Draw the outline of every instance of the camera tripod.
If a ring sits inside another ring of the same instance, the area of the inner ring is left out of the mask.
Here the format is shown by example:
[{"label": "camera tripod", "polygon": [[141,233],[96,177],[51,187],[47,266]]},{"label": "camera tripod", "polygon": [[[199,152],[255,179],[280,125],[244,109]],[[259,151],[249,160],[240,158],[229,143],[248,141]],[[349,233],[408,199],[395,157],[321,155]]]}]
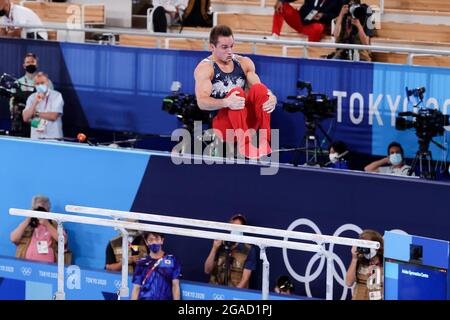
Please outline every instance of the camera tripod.
[{"label": "camera tripod", "polygon": [[[416,153],[416,155],[413,161],[410,169],[408,172],[408,176],[411,176],[415,171],[418,164],[419,168],[420,177],[431,180],[436,180],[436,174],[434,169],[432,165],[432,154],[429,148],[430,143],[431,139],[419,138],[419,149]],[[442,146],[436,144],[440,147]],[[433,141],[435,144],[437,143]]]},{"label": "camera tripod", "polygon": [[306,159],[306,165],[318,165],[318,155],[323,153],[322,147],[318,144],[318,140],[316,132],[317,127],[321,131],[328,142],[331,142],[332,140],[320,123],[318,119],[314,118],[306,118],[305,121],[306,132],[303,139],[304,143],[304,147],[297,148],[292,163],[294,166],[298,166],[300,158],[300,151],[304,150]]}]

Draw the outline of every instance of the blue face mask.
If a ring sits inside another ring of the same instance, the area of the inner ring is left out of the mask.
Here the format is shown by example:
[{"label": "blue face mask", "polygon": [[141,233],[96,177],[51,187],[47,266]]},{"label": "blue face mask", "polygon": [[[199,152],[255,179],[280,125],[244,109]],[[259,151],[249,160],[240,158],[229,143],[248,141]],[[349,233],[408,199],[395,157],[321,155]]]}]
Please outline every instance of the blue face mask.
[{"label": "blue face mask", "polygon": [[159,244],[154,244],[148,245],[149,250],[154,253],[155,253],[159,252],[161,248],[161,244],[157,243]]},{"label": "blue face mask", "polygon": [[403,159],[402,160],[402,155],[399,153],[392,153],[394,154],[390,154],[389,159],[390,163],[395,166],[401,164]]},{"label": "blue face mask", "polygon": [[43,84],[39,85],[37,85],[36,88],[37,93],[47,93],[48,89],[47,85]]}]

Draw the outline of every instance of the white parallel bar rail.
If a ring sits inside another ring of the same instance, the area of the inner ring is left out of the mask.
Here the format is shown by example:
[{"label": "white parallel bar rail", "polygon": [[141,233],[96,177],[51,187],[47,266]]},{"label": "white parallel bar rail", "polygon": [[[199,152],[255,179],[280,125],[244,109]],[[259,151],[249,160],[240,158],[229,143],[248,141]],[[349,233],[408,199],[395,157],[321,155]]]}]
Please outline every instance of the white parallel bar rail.
[{"label": "white parallel bar rail", "polygon": [[316,242],[318,244],[329,243],[333,243],[341,245],[365,247],[368,248],[379,249],[380,244],[377,242],[365,240],[308,233],[304,232],[283,230],[270,228],[241,225],[203,220],[194,219],[152,214],[148,213],[132,212],[108,209],[70,205],[66,205],[64,209],[68,212],[104,216],[115,218],[127,219],[174,224],[195,227],[215,229],[227,231],[238,231],[255,234],[310,241]]},{"label": "white parallel bar rail", "polygon": [[[314,234],[309,233],[250,226],[233,224],[194,219],[142,213],[87,207],[71,205],[66,205],[65,210],[68,212],[94,215],[107,216],[116,219],[137,219],[141,221],[159,222],[173,224],[230,231],[238,231],[261,235],[295,239],[315,242],[320,245],[329,243],[378,249],[380,245],[378,242],[365,240],[348,238]],[[331,300],[333,295],[333,280],[332,269],[334,262],[332,255],[325,254],[327,259],[326,288],[326,295],[327,299]],[[265,276],[268,279],[270,266],[266,255],[265,248],[261,247],[260,258],[263,262],[263,298],[265,290],[268,290],[268,280],[264,282]]]},{"label": "white parallel bar rail", "polygon": [[[176,235],[214,240],[216,239],[226,241],[252,244],[261,248],[261,257],[264,261],[264,266],[268,265],[267,257],[265,255],[265,248],[269,247],[286,248],[296,250],[320,253],[327,255],[327,253],[322,246],[295,242],[283,240],[277,240],[237,235],[215,232],[165,226],[132,222],[120,220],[111,220],[96,218],[64,214],[11,208],[8,214],[16,216],[34,217],[42,219],[48,219],[57,221],[61,226],[63,222],[68,222],[127,229],[145,231],[150,231]],[[58,291],[55,298],[61,299],[65,299],[63,282],[64,280],[64,269],[58,267]],[[263,274],[263,286],[262,299],[268,299],[268,284],[269,278],[268,267]],[[58,252],[58,266],[64,263],[64,250]],[[129,252],[122,252],[123,255]],[[60,283],[63,287],[59,287]]]},{"label": "white parallel bar rail", "polygon": [[[371,45],[358,45],[324,42],[313,42],[294,40],[271,40],[267,39],[238,36],[234,38],[236,42],[256,43],[267,44],[274,44],[291,46],[308,48],[309,47],[332,48],[345,49],[366,50],[397,53],[406,53],[409,55],[416,54],[436,56],[450,56],[450,50],[423,49],[406,47],[385,46]],[[186,39],[195,39],[208,41],[209,35],[205,34],[185,33],[181,34],[175,33],[150,33],[147,31],[134,30],[119,28],[108,29],[98,28],[84,28],[70,27],[52,26],[22,25],[0,24],[0,26],[4,26],[48,30],[59,30],[66,31],[87,32],[121,34],[158,37]]]}]

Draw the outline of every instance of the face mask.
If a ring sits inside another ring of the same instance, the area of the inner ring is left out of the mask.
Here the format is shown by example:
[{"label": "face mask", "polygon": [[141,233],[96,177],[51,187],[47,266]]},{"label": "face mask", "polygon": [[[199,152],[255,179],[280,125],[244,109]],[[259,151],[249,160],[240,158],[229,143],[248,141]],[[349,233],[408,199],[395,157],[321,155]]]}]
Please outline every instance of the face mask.
[{"label": "face mask", "polygon": [[47,93],[48,89],[47,85],[43,84],[39,85],[37,85],[36,88],[37,93]]},{"label": "face mask", "polygon": [[335,163],[339,160],[338,155],[337,153],[330,153],[329,155],[329,159],[331,163]]},{"label": "face mask", "polygon": [[4,10],[0,10],[0,17],[2,17],[6,15],[6,11]]},{"label": "face mask", "polygon": [[37,66],[35,65],[29,65],[25,67],[26,72],[32,74],[36,72],[37,70]]},{"label": "face mask", "polygon": [[371,247],[370,252],[371,253],[364,254],[364,257],[368,260],[369,260],[376,256],[377,252],[377,250],[376,249],[372,249]]},{"label": "face mask", "polygon": [[148,246],[149,250],[154,253],[155,253],[159,252],[161,248],[161,244],[152,244]]},{"label": "face mask", "polygon": [[389,156],[389,160],[392,165],[398,165],[402,163],[402,155],[398,153],[394,153]]}]

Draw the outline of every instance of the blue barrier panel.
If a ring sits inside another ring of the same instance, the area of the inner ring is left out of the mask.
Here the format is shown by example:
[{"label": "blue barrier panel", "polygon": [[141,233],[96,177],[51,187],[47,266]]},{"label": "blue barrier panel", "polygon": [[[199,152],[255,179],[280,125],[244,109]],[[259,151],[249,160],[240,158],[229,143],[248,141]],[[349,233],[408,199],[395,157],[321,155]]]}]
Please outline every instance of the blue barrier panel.
[{"label": "blue barrier panel", "polygon": [[[194,93],[193,71],[198,62],[207,56],[209,52],[136,48],[128,47],[34,41],[30,40],[0,39],[0,55],[0,72],[22,75],[22,56],[31,50],[40,56],[40,69],[48,72],[57,89],[62,92],[66,103],[64,119],[65,133],[73,138],[79,129],[93,129],[136,132],[143,134],[169,134],[180,125],[176,118],[161,110],[162,99],[169,94],[171,82],[177,80],[183,83],[183,92]],[[447,114],[450,104],[450,96],[447,89],[450,78],[450,69],[371,63],[273,57],[250,55],[262,80],[277,96],[279,101],[285,101],[287,96],[296,94],[296,84],[299,79],[313,83],[313,90],[339,99],[337,121],[323,121],[324,128],[334,139],[346,141],[352,151],[376,155],[385,155],[387,145],[394,139],[405,144],[406,155],[411,158],[417,150],[417,140],[413,131],[403,132],[395,130],[395,116],[400,111],[406,110],[405,99],[405,85],[411,88],[427,86],[425,106],[432,108],[438,108]],[[303,143],[304,129],[304,119],[301,113],[286,113],[280,106],[272,115],[272,127],[280,130],[280,140],[282,147],[297,146]],[[7,101],[3,98],[0,102],[0,122],[5,128],[5,121],[8,117]],[[441,158],[441,151],[432,146],[435,159]],[[324,142],[322,134],[318,133],[320,140]]]},{"label": "blue barrier panel", "polygon": [[[9,207],[29,208],[32,195],[39,193],[49,194],[55,212],[64,212],[64,205],[71,204],[153,213],[217,221],[227,221],[233,213],[240,212],[246,215],[251,225],[352,237],[357,237],[358,230],[368,228],[380,231],[396,229],[433,238],[447,239],[450,225],[445,201],[450,191],[450,185],[442,183],[402,177],[395,177],[347,171],[281,165],[277,174],[272,176],[260,176],[260,165],[174,165],[168,154],[133,150],[93,147],[77,144],[41,142],[24,139],[0,138],[0,176],[3,182],[0,186],[0,210],[3,214],[0,229],[0,254],[14,256],[15,248],[7,236],[23,219],[6,215]],[[317,297],[325,297],[325,260],[316,255],[302,252],[269,248],[268,255],[271,265],[271,287],[275,284],[276,276],[289,273],[294,279],[299,294]],[[67,223],[65,227],[69,235],[69,245],[74,254],[74,263],[86,268],[100,268],[104,267],[106,244],[116,234],[112,229]],[[184,279],[205,282],[209,279],[203,272],[203,264],[210,250],[212,242],[206,240],[168,236],[165,242],[166,249],[182,260]],[[346,268],[351,258],[349,247],[333,246],[338,258],[333,274],[335,279],[335,298],[345,297],[350,291],[342,286]],[[261,283],[259,264],[251,283],[251,288],[259,288]]]},{"label": "blue barrier panel", "polygon": [[[0,300],[51,300],[57,288],[57,264],[50,264],[34,262],[0,256]],[[121,274],[117,272],[108,272],[101,270],[89,270],[73,265],[65,267],[64,289],[67,300],[117,300],[117,293],[121,285]],[[235,289],[182,280],[180,283],[182,300],[261,300],[261,292],[255,290]],[[269,300],[299,300],[307,298],[292,295],[288,296],[276,294],[270,294]],[[128,280],[131,294],[133,284],[131,284],[131,275]]]}]

